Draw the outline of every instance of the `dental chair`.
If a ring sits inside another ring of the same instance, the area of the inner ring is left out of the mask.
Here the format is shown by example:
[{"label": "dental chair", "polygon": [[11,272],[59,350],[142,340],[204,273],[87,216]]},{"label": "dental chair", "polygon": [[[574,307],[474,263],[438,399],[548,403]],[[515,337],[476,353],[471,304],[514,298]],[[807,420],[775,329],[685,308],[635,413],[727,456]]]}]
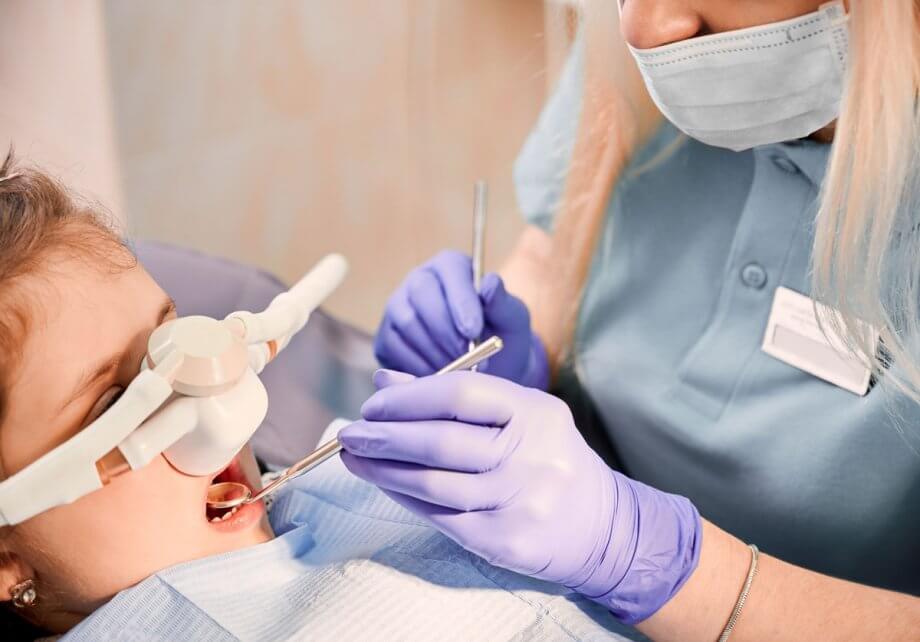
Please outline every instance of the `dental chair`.
[{"label": "dental chair", "polygon": [[[360,405],[374,392],[372,375],[377,365],[373,353],[371,336],[332,317],[318,309],[310,318],[307,325],[260,375],[268,393],[269,403],[267,416],[252,441],[254,451],[262,466],[274,469],[290,465],[315,447],[323,430],[335,418],[358,418]],[[139,260],[158,283],[175,301],[180,316],[199,314],[220,318],[235,310],[260,310],[287,287],[274,276],[250,266],[179,247],[151,241],[141,241],[134,247]]]}]

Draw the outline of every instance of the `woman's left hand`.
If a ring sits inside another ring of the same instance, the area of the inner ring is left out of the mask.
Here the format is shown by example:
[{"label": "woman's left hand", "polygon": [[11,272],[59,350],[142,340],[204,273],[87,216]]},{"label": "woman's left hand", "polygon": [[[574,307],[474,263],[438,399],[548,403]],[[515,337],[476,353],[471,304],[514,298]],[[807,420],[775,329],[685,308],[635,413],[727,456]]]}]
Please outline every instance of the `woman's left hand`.
[{"label": "woman's left hand", "polygon": [[342,459],[352,473],[382,488],[390,497],[469,550],[495,565],[572,588],[609,608],[621,620],[631,624],[645,619],[671,598],[694,570],[699,554],[701,529],[699,515],[687,499],[653,490],[610,469],[586,443],[575,426],[567,405],[549,394],[486,374],[463,372],[416,379],[400,373],[380,370],[374,379],[380,389],[362,406],[363,419],[341,430]]}]

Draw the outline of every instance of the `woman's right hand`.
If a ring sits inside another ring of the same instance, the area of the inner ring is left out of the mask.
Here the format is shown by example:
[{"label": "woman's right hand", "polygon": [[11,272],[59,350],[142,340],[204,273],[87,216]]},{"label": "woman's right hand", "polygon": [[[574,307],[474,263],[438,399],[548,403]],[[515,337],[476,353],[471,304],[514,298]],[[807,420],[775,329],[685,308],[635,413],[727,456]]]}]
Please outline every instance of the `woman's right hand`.
[{"label": "woman's right hand", "polygon": [[344,428],[337,436],[344,449],[341,459],[350,472],[379,487],[392,499],[464,547],[499,567],[566,586],[602,604],[624,623],[633,624],[648,618],[677,593],[697,567],[702,539],[702,523],[696,509],[688,499],[659,491],[610,469],[586,443],[565,403],[552,395],[480,373],[456,372],[437,377],[414,378],[404,374],[380,370],[373,379],[379,390],[362,405],[362,419]]},{"label": "woman's right hand", "polygon": [[446,250],[412,271],[390,298],[375,339],[375,355],[383,367],[422,376],[432,374],[466,352],[469,340],[481,340],[497,334],[504,342],[504,349],[479,367],[481,371],[508,379],[525,386],[546,389],[550,380],[545,349],[531,330],[529,313],[524,303],[506,291],[500,277],[493,272],[484,276],[479,294],[474,290],[471,258],[457,251]]}]

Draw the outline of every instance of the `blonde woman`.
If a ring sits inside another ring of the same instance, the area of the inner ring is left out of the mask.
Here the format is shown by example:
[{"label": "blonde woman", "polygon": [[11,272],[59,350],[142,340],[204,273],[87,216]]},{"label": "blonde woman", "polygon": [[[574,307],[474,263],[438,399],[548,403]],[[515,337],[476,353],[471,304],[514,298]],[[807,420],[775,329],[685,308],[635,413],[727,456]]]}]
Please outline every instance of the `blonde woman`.
[{"label": "blonde woman", "polygon": [[[916,639],[920,634],[920,434],[920,231],[920,2],[849,0],[603,0],[585,3],[577,48],[515,167],[519,201],[529,226],[499,277],[491,274],[475,293],[467,257],[447,251],[411,273],[390,300],[375,343],[379,360],[388,367],[423,376],[463,350],[466,340],[498,333],[507,348],[481,372],[420,379],[384,372],[359,421],[342,432],[345,465],[464,546],[500,566],[565,585],[603,604],[618,618],[659,639]],[[551,386],[569,399],[582,398],[577,420],[547,389]],[[610,33],[618,20],[622,41]]]}]

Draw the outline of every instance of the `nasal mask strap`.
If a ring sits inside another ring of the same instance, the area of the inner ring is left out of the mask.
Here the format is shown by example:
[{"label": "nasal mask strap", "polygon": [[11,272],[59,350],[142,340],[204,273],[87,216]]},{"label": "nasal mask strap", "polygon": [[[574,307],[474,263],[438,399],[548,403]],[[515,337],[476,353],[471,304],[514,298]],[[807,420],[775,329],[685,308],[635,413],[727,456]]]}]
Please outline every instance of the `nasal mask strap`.
[{"label": "nasal mask strap", "polygon": [[111,408],[77,434],[0,484],[0,526],[17,524],[54,507],[68,504],[106,485],[119,476],[142,467],[162,453],[177,470],[195,476],[214,474],[226,466],[245,444],[265,418],[268,406],[267,394],[258,374],[306,323],[312,311],[340,285],[348,271],[347,263],[341,255],[328,255],[288,291],[278,295],[262,313],[235,312],[220,320],[195,315],[169,321],[156,328],[149,338],[147,354],[140,371]]}]

